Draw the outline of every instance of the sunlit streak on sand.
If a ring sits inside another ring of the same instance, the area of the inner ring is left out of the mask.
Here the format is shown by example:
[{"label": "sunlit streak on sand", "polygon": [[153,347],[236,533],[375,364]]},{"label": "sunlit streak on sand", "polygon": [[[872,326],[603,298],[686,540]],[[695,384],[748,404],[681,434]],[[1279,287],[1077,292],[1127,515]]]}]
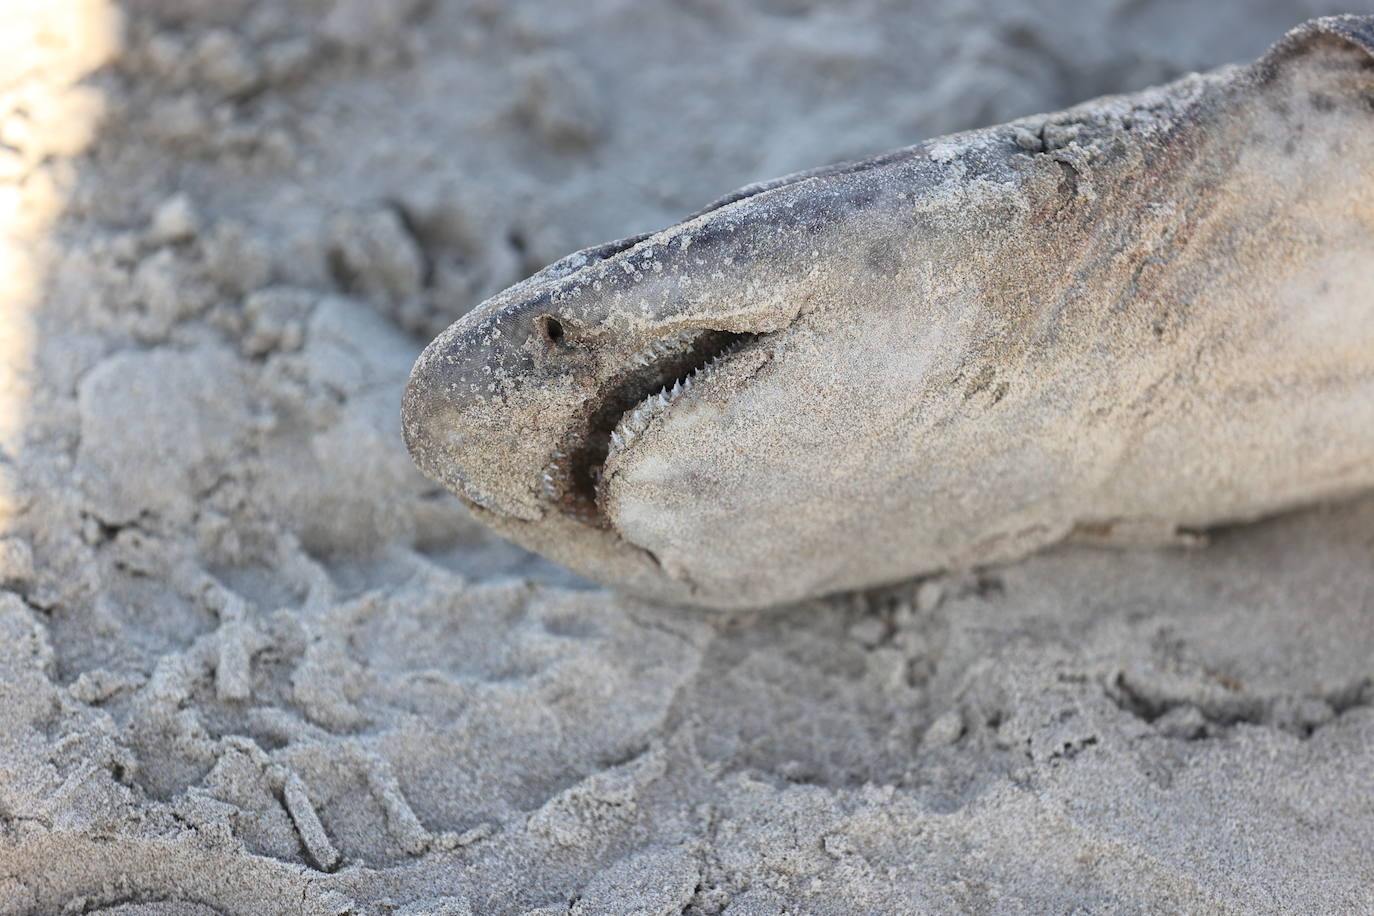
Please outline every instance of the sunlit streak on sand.
[{"label": "sunlit streak on sand", "polygon": [[47,236],[66,202],[49,160],[81,152],[94,135],[102,105],[99,93],[81,81],[107,61],[120,42],[120,16],[109,0],[0,0],[0,159],[0,532],[9,526],[17,505],[13,473],[4,473],[22,450],[27,412],[31,398],[37,329],[35,316],[43,295]]}]

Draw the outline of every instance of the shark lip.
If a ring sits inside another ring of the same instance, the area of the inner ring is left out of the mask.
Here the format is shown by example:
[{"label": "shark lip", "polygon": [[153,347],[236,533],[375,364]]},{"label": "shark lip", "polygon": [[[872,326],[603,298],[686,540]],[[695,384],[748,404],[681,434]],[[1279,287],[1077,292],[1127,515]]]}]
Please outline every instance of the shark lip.
[{"label": "shark lip", "polygon": [[603,467],[611,454],[630,445],[654,421],[721,367],[723,360],[759,335],[710,329],[697,329],[676,333],[656,340],[629,358],[621,368],[611,374],[599,393],[588,401],[572,428],[551,454],[542,474],[543,495],[565,514],[593,527],[610,528],[610,524],[600,509],[599,494]]}]

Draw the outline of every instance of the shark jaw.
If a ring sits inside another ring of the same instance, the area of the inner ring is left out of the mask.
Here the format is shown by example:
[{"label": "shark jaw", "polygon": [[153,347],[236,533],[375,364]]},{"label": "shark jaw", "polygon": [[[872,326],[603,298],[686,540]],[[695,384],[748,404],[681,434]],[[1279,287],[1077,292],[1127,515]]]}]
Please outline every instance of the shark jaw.
[{"label": "shark jaw", "polygon": [[605,514],[602,490],[603,470],[610,459],[630,448],[651,426],[662,419],[680,401],[691,398],[723,370],[730,357],[759,338],[757,334],[695,328],[656,339],[624,361],[622,366],[610,373],[599,394],[590,400],[551,455],[540,476],[543,497],[564,515],[597,529],[611,529],[611,524]]}]

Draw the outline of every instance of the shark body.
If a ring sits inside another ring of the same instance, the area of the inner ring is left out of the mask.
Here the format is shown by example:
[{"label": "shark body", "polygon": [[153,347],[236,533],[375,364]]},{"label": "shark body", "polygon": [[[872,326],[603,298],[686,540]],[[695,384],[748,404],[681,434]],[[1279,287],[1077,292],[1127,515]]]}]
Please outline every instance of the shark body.
[{"label": "shark body", "polygon": [[1316,19],[1290,32],[1259,61],[1120,96],[744,188],[675,227],[575,253],[475,308],[432,342],[417,362],[403,401],[403,429],[414,461],[504,535],[603,583],[658,600],[722,608],[762,606],[1015,558],[1070,536],[1195,529],[1253,518],[1374,487],[1374,16]]}]

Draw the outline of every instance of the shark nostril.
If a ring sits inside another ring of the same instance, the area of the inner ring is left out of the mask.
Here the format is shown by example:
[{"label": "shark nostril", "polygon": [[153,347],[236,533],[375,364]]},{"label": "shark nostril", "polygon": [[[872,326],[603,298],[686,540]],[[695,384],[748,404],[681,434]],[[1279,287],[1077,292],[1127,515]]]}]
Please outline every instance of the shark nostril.
[{"label": "shark nostril", "polygon": [[559,344],[563,341],[564,335],[564,328],[561,322],[553,316],[545,315],[538,318],[538,324],[543,335],[550,343]]}]

